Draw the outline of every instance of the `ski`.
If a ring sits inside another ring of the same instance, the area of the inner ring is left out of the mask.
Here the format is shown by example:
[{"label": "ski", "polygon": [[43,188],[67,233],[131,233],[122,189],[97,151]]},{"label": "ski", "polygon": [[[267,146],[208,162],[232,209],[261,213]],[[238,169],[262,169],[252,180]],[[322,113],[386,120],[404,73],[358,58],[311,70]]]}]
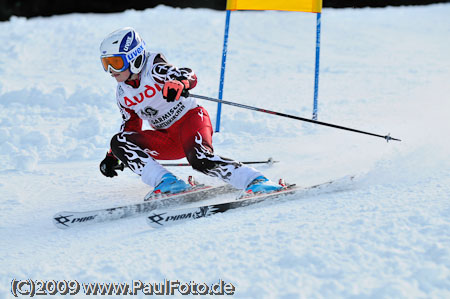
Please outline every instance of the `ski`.
[{"label": "ski", "polygon": [[252,194],[244,194],[236,200],[216,204],[204,205],[195,207],[179,209],[158,209],[151,212],[146,218],[147,223],[152,227],[159,228],[176,224],[191,220],[207,217],[219,213],[227,212],[226,211],[259,203],[263,201],[277,199],[284,197],[288,197],[291,195],[312,195],[313,192],[316,195],[326,192],[336,191],[342,189],[342,187],[346,186],[354,180],[355,176],[348,176],[338,179],[307,187],[301,187],[293,185],[289,185],[285,188],[275,192],[270,193]]},{"label": "ski", "polygon": [[53,220],[54,225],[61,229],[66,229],[91,224],[116,220],[126,218],[136,217],[142,215],[147,214],[153,210],[157,209],[174,207],[182,204],[199,201],[204,199],[238,191],[230,185],[214,186],[196,185],[191,189],[182,193],[172,194],[162,194],[156,199],[117,207],[80,212],[60,212],[54,215]]}]

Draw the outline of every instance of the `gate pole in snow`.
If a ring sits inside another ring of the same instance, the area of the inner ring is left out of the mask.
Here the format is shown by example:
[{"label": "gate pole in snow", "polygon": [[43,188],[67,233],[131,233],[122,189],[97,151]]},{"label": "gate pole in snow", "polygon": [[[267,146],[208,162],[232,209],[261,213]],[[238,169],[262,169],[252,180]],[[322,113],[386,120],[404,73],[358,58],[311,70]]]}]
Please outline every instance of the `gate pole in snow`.
[{"label": "gate pole in snow", "polygon": [[316,36],[316,41],[315,72],[314,92],[313,111],[313,115],[312,119],[317,121],[318,107],[318,93],[319,75],[319,71],[320,49],[320,43],[321,21],[321,15],[320,11],[317,15]]},{"label": "gate pole in snow", "polygon": [[[231,11],[227,9],[226,17],[223,48],[222,59],[221,69],[221,73],[218,98],[221,100],[223,95],[223,90],[225,71],[226,61],[227,51],[228,35]],[[215,132],[219,132],[220,131],[221,111],[221,104],[223,103],[218,103],[217,110],[216,123],[216,127]]]}]

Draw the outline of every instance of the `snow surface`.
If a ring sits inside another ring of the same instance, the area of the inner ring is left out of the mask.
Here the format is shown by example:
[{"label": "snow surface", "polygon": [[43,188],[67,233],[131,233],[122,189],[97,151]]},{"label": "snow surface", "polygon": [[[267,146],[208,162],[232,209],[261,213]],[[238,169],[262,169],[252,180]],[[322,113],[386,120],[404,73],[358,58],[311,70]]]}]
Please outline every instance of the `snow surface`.
[{"label": "snow surface", "polygon": [[[161,282],[165,279],[212,284],[221,279],[236,286],[235,298],[450,298],[450,125],[448,119],[450,111],[450,3],[429,6],[370,9],[324,9],[322,19],[319,120],[385,135],[389,133],[403,141],[386,143],[383,139],[352,133],[227,106],[223,108],[222,132],[214,137],[216,153],[242,161],[272,157],[280,162],[271,167],[257,167],[269,177],[307,185],[350,174],[360,174],[358,181],[347,190],[275,203],[266,203],[159,230],[149,228],[142,217],[65,231],[53,227],[52,217],[57,211],[79,211],[113,206],[140,201],[149,190],[130,170],[113,179],[102,177],[97,166],[104,156],[111,136],[118,130],[121,120],[114,98],[115,81],[104,73],[99,62],[98,47],[104,36],[119,27],[134,26],[154,51],[162,51],[173,65],[193,67],[200,79],[194,93],[217,97],[225,13],[203,9],[175,9],[162,6],[152,9],[111,14],[80,14],[28,19],[13,17],[0,25],[0,298],[11,298],[10,288],[12,279],[59,280],[76,280],[80,282]],[[224,99],[306,117],[312,114],[315,31],[315,14],[272,12],[232,12]],[[215,121],[215,103],[201,101]],[[187,168],[172,168],[176,174],[185,177],[193,172]],[[196,173],[197,180],[219,184],[214,180]]]}]

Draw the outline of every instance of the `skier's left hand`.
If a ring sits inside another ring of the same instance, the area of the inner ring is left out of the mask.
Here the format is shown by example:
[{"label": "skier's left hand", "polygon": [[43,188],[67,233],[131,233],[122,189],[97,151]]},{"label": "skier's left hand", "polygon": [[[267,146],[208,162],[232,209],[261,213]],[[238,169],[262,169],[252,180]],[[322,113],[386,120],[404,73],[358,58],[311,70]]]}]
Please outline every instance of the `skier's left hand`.
[{"label": "skier's left hand", "polygon": [[167,100],[167,102],[172,102],[180,99],[180,96],[185,96],[185,97],[189,95],[188,88],[189,90],[189,81],[185,79],[183,80],[174,80],[166,81],[163,88],[163,98]]},{"label": "skier's left hand", "polygon": [[111,177],[111,178],[118,175],[116,171],[114,170],[122,170],[123,172],[124,166],[112,153],[107,153],[105,158],[102,161],[99,166],[100,170],[103,175],[107,177]]}]

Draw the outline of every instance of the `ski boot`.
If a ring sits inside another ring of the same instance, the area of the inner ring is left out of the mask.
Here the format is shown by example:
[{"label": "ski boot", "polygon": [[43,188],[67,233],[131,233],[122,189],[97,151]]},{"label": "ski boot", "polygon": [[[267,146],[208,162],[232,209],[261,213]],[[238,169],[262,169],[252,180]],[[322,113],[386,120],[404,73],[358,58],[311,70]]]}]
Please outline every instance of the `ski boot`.
[{"label": "ski boot", "polygon": [[267,193],[275,192],[285,188],[285,185],[281,184],[277,184],[271,181],[265,177],[264,176],[260,176],[256,178],[246,187],[245,192],[246,194]]},{"label": "ski boot", "polygon": [[191,185],[184,182],[183,180],[179,179],[172,174],[167,172],[162,178],[160,183],[155,187],[153,191],[146,195],[144,199],[146,201],[153,198],[157,198],[163,194],[175,194],[183,192],[191,189],[192,187]]}]

